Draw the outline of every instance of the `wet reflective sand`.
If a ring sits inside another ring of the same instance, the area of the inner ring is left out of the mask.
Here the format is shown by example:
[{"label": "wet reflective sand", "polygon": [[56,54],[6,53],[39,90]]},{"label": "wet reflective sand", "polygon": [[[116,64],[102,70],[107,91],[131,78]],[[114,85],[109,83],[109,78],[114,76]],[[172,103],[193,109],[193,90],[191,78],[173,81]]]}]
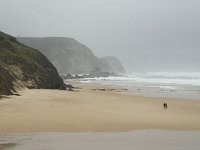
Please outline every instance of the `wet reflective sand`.
[{"label": "wet reflective sand", "polygon": [[125,132],[113,132],[107,133],[83,132],[75,133],[71,132],[51,133],[45,133],[23,134],[0,134],[0,150],[67,150],[90,150],[88,149],[95,150],[133,150],[131,149],[144,150],[148,149],[151,150],[166,150],[170,149],[175,150],[200,150],[200,132],[192,131],[172,131],[150,130],[139,130],[141,131]]},{"label": "wet reflective sand", "polygon": [[6,143],[0,144],[0,150],[7,150],[15,147],[16,145],[16,143],[8,143],[4,142]]}]

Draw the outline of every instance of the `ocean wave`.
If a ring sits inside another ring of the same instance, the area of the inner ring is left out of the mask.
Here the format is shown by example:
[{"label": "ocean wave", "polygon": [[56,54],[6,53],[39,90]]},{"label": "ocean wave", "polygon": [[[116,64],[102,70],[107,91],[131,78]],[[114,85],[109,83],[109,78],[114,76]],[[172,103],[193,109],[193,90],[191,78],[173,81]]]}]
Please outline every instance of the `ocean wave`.
[{"label": "ocean wave", "polygon": [[151,72],[139,73],[135,73],[135,72],[129,75],[126,76],[132,77],[136,77],[151,78],[169,79],[200,79],[200,72]]},{"label": "ocean wave", "polygon": [[200,72],[151,72],[141,73],[135,72],[133,73],[121,76],[112,76],[104,78],[105,77],[89,79],[90,81],[103,82],[105,83],[110,82],[121,84],[131,84],[138,83],[157,84],[161,84],[180,85],[200,85]]}]

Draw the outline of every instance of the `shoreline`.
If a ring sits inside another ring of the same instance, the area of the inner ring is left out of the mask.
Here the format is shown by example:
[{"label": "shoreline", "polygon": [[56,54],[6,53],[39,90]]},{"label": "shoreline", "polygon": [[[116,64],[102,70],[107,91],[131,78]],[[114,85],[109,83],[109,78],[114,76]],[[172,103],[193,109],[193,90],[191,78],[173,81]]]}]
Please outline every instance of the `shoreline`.
[{"label": "shoreline", "polygon": [[[10,96],[7,98],[0,99],[0,133],[24,133],[47,132],[123,132],[141,130],[164,130],[187,131],[200,131],[200,101],[180,99],[164,98],[154,98],[122,94],[123,90],[119,88],[115,88],[115,90],[92,90],[95,89],[100,89],[104,88],[111,89],[115,87],[111,86],[106,86],[88,85],[76,82],[73,86],[78,87],[77,91],[71,91],[49,90],[39,89],[31,90],[25,89],[19,92],[20,96]],[[163,102],[167,102],[169,107],[166,111],[162,108]]]},{"label": "shoreline", "polygon": [[[139,96],[159,98],[170,98],[177,99],[196,100],[200,100],[200,94],[199,96],[200,86],[196,85],[170,84],[165,83],[161,84],[157,83],[143,83],[138,82],[128,83],[121,81],[119,81],[116,83],[111,80],[104,78],[106,79],[99,79],[101,80],[95,79],[88,79],[80,80],[81,83],[86,84],[103,85],[107,86],[122,87],[127,88],[127,86],[129,90],[124,94]],[[68,81],[70,82],[74,82],[73,80],[69,79]]]}]

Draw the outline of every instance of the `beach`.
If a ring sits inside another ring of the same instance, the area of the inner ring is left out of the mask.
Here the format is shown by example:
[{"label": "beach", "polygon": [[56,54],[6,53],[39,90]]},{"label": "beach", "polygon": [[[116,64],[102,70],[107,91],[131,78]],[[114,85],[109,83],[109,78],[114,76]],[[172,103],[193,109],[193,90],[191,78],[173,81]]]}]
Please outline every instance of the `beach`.
[{"label": "beach", "polygon": [[[200,101],[196,100],[191,100],[168,98],[154,98],[124,94],[125,89],[115,88],[116,87],[93,85],[76,82],[73,85],[78,88],[73,91],[38,89],[24,89],[18,92],[22,96],[10,96],[0,99],[0,133],[23,133],[46,132],[122,132],[148,129],[165,130],[171,130],[180,131],[180,130],[195,131],[200,130]],[[163,104],[165,101],[168,105],[168,109],[163,110]]]}]

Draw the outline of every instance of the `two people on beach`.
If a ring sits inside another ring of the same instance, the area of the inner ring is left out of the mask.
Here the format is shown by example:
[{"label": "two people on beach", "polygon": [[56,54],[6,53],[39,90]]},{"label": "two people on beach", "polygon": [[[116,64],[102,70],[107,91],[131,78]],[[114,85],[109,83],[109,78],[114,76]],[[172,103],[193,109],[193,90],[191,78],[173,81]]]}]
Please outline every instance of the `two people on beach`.
[{"label": "two people on beach", "polygon": [[167,109],[168,106],[167,103],[164,102],[163,107],[165,109]]}]

